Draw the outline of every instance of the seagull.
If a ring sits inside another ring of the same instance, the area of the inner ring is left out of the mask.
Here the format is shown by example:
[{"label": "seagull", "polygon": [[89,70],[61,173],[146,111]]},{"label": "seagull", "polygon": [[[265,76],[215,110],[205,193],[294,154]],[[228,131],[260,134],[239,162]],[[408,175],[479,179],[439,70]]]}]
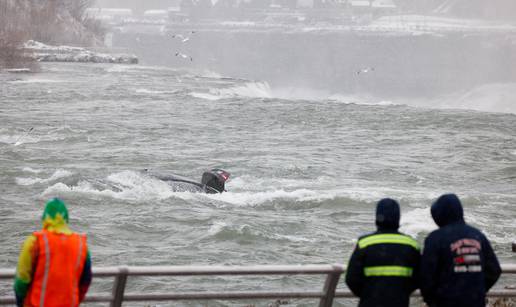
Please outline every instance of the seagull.
[{"label": "seagull", "polygon": [[[172,38],[176,38],[180,39],[182,43],[185,43],[189,41],[190,39],[190,37],[185,36],[181,34],[174,34],[173,33]],[[191,31],[188,33],[193,34],[197,33],[195,32],[197,31]]]},{"label": "seagull", "polygon": [[375,68],[373,67],[367,67],[365,68],[360,70],[355,73],[358,75],[362,73],[367,73],[375,70]]},{"label": "seagull", "polygon": [[184,59],[190,59],[190,61],[193,61],[193,58],[190,56],[182,53],[176,52],[175,55],[177,58],[178,56],[183,58]]},{"label": "seagull", "polygon": [[18,146],[22,144],[23,144],[22,139],[29,135],[34,129],[34,127],[31,127],[26,133],[18,138],[14,145],[14,146]]},{"label": "seagull", "polygon": [[180,34],[175,34],[177,35],[172,35],[173,38],[177,38],[181,40],[182,43],[188,42],[190,39],[190,37],[186,37]]}]

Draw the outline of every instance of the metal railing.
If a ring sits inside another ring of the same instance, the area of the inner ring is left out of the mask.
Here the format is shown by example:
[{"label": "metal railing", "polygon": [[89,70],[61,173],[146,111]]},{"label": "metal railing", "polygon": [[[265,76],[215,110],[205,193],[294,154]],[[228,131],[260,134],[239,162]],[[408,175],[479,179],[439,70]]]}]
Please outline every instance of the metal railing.
[{"label": "metal railing", "polygon": [[[328,307],[332,306],[334,298],[350,298],[354,295],[348,290],[335,291],[341,276],[345,271],[345,266],[338,264],[332,265],[268,265],[246,266],[142,266],[99,267],[93,269],[93,277],[114,277],[111,295],[105,295],[91,294],[86,297],[86,302],[108,302],[113,307],[119,307],[125,302],[188,300],[208,300],[212,299],[223,300],[256,299],[285,299],[289,298],[306,299],[319,299],[319,307]],[[306,291],[263,291],[219,292],[187,292],[148,294],[125,294],[127,277],[132,276],[211,276],[233,275],[325,275],[326,277],[322,290]],[[488,297],[516,297],[516,289],[493,290],[488,293]],[[15,269],[0,269],[0,279],[14,279]],[[503,264],[502,269],[503,274],[516,274],[516,264]],[[14,297],[0,297],[0,305],[15,304]],[[419,292],[415,292],[414,296],[420,296]]]}]

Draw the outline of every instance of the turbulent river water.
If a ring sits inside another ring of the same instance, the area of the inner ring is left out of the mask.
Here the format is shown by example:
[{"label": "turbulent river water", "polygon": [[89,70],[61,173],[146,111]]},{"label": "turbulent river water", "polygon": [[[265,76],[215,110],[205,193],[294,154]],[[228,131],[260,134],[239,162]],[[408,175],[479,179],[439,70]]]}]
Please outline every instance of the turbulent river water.
[{"label": "turbulent river water", "polygon": [[[30,75],[0,74],[0,268],[14,268],[23,238],[40,227],[39,220],[45,200],[58,195],[69,204],[72,229],[89,233],[89,243],[94,266],[221,264],[226,265],[346,263],[359,235],[374,231],[374,205],[381,197],[391,197],[400,201],[402,209],[402,231],[414,236],[422,243],[426,235],[435,228],[429,210],[432,201],[443,192],[456,192],[464,202],[466,220],[486,232],[502,262],[516,262],[516,256],[510,250],[510,243],[514,241],[516,212],[516,114],[496,113],[462,109],[446,109],[377,100],[369,101],[347,97],[308,99],[279,95],[264,82],[228,78],[209,72],[200,73],[163,67],[69,64],[44,64],[41,73]],[[320,278],[224,278],[157,279],[152,286],[148,280],[137,279],[128,283],[131,291],[169,289],[241,290],[323,286]],[[226,192],[217,196],[175,191],[167,184],[140,172],[147,169],[199,179],[203,170],[222,167],[232,174]],[[92,291],[99,292],[108,289],[108,285],[96,282]],[[313,306],[313,302],[291,301],[292,305]],[[207,305],[224,306],[231,303],[214,302]],[[350,301],[340,300],[338,305],[348,305]],[[8,284],[1,293],[11,293]]]}]

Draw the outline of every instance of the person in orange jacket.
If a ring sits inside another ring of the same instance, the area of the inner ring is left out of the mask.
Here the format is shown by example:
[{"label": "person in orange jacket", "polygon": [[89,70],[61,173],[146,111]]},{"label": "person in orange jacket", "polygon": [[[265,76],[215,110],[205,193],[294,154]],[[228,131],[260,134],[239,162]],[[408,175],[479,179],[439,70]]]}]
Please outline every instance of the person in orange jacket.
[{"label": "person in orange jacket", "polygon": [[76,307],[83,301],[92,279],[90,254],[87,245],[86,235],[72,232],[68,225],[69,218],[68,211],[64,202],[57,197],[47,202],[42,218],[42,230],[35,232],[25,240],[20,254],[15,278],[14,287],[18,307],[37,306],[41,307],[68,306]]}]

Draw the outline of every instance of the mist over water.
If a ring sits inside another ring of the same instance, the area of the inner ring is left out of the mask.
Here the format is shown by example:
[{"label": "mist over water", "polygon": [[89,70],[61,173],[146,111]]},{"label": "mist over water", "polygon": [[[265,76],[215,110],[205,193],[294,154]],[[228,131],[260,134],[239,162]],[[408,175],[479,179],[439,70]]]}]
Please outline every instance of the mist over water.
[{"label": "mist over water", "polygon": [[[360,32],[332,29],[288,32],[271,29],[260,30],[246,29],[207,29],[187,28],[183,26],[151,34],[127,32],[114,35],[114,45],[132,50],[139,55],[144,64],[177,67],[200,72],[209,71],[225,76],[257,81],[249,86],[247,95],[293,99],[332,99],[364,103],[389,103],[425,107],[471,109],[490,112],[516,112],[513,97],[516,93],[516,73],[509,63],[515,62],[516,46],[513,35],[504,33],[480,34],[449,34],[443,37],[436,34],[417,35],[409,33],[392,34]],[[192,29],[197,31],[187,43],[171,38],[171,34],[184,33]],[[194,61],[186,61],[173,55],[178,51],[190,55]],[[360,74],[366,68],[371,69]]]}]

